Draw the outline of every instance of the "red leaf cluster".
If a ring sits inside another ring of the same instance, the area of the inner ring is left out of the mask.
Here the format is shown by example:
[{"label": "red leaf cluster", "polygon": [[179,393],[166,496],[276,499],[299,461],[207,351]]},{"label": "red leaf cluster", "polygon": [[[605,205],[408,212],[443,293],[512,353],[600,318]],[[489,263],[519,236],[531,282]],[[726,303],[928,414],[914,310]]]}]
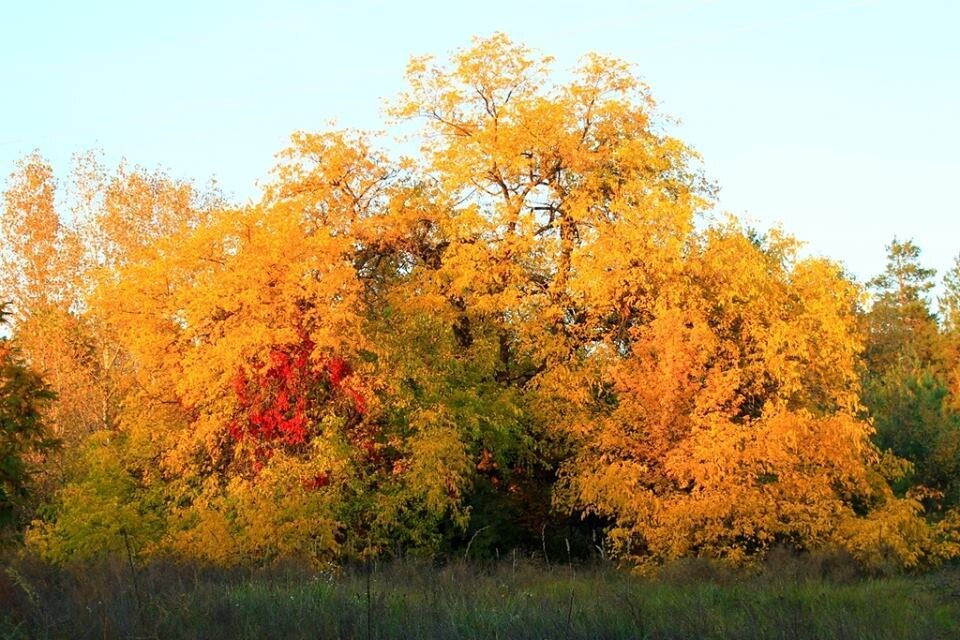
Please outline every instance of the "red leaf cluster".
[{"label": "red leaf cluster", "polygon": [[263,464],[278,446],[295,450],[306,444],[312,436],[311,425],[321,407],[344,397],[349,399],[352,410],[361,415],[367,410],[363,396],[349,383],[355,372],[349,362],[337,355],[319,362],[310,359],[315,343],[303,335],[298,343],[273,347],[268,355],[267,366],[252,376],[241,366],[234,378],[232,386],[237,399],[237,414],[229,426],[229,434],[236,440],[250,440],[254,442],[255,470]]}]

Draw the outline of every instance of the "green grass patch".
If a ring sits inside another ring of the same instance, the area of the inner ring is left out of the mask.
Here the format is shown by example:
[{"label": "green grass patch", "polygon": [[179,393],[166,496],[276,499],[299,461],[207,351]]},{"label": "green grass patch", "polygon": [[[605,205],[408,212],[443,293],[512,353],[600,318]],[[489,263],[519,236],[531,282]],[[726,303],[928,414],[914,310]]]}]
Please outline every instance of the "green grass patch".
[{"label": "green grass patch", "polygon": [[594,638],[883,639],[960,638],[960,570],[948,569],[928,575],[875,578],[832,577],[779,565],[747,576],[693,563],[665,572],[660,579],[646,579],[606,566],[550,566],[523,562],[488,565],[453,564],[439,567],[427,563],[397,562],[323,572],[290,565],[266,570],[227,570],[155,561],[134,571],[120,560],[64,569],[20,560],[6,564],[0,576],[0,636],[7,638],[231,638],[311,638],[466,638],[555,639]]}]

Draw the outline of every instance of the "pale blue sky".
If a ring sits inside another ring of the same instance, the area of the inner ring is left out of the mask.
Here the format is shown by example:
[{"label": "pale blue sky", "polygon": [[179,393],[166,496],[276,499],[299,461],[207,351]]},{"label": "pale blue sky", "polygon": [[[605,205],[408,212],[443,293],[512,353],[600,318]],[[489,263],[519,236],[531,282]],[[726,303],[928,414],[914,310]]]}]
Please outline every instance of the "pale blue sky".
[{"label": "pale blue sky", "polygon": [[382,128],[381,101],[403,88],[403,70],[410,55],[425,53],[443,55],[469,43],[470,37],[499,31],[555,57],[564,68],[590,50],[633,61],[665,112],[682,120],[675,133],[703,153],[707,174],[721,186],[721,206],[766,227],[777,222],[808,243],[811,251],[843,260],[861,280],[884,268],[884,246],[894,235],[917,240],[928,264],[942,273],[960,250],[960,157],[960,3],[949,0],[771,1],[720,0],[549,2],[485,0],[481,2],[239,2],[70,2],[0,0],[0,175],[9,175],[16,158],[38,147],[65,174],[71,153],[99,146],[111,161],[121,158],[203,181],[215,175],[226,191],[242,201],[256,194],[255,181],[263,177],[293,130],[322,130],[335,118],[339,127]]}]

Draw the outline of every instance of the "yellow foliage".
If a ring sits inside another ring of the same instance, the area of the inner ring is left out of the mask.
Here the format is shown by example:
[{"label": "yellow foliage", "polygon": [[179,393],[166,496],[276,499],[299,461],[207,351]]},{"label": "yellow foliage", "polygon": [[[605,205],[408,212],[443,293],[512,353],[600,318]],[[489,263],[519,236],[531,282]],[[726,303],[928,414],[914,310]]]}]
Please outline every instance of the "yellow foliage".
[{"label": "yellow foliage", "polygon": [[[316,561],[389,552],[404,545],[429,551],[473,527],[481,486],[505,505],[528,483],[556,474],[555,506],[608,521],[610,550],[636,564],[699,554],[743,563],[783,543],[804,550],[843,547],[867,563],[913,567],[958,553],[950,519],[938,529],[925,520],[916,501],[895,497],[888,484],[903,465],[876,451],[860,407],[861,290],[830,260],[799,258],[799,242],[777,229],[762,237],[735,221],[697,225],[714,194],[691,149],[665,133],[649,90],[623,61],[588,55],[564,84],[551,82],[551,60],[498,34],[454,54],[448,63],[416,57],[407,68],[409,89],[392,104],[391,115],[423,123],[421,157],[394,160],[376,148],[376,137],[358,132],[295,133],[260,201],[236,208],[177,180],[122,166],[110,177],[89,157],[79,167],[82,221],[74,232],[62,226],[54,208],[52,173],[38,157],[25,160],[6,195],[4,238],[12,238],[4,278],[25,311],[19,329],[41,335],[26,350],[55,373],[63,421],[83,424],[95,465],[61,491],[57,522],[37,523],[30,540],[56,559],[116,544],[119,529],[134,531],[136,514],[156,514],[138,549],[171,551],[220,563],[298,556]],[[122,456],[112,461],[97,441],[122,442]]]}]

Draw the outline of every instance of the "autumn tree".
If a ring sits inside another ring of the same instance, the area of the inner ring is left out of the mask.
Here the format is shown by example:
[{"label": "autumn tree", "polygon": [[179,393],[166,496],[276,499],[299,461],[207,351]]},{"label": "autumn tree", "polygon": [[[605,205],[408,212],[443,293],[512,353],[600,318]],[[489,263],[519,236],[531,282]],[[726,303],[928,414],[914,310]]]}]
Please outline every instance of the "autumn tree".
[{"label": "autumn tree", "polygon": [[[445,318],[463,358],[482,351],[495,355],[491,377],[530,407],[529,422],[543,443],[553,442],[555,462],[561,456],[571,433],[564,429],[536,430],[579,421],[595,365],[588,353],[597,323],[616,323],[616,309],[598,309],[591,297],[607,293],[628,309],[636,292],[650,287],[658,267],[677,259],[684,236],[710,189],[690,162],[695,155],[680,142],[659,132],[650,92],[622,62],[597,56],[586,57],[567,85],[549,83],[550,59],[497,35],[456,53],[446,66],[426,57],[413,60],[408,68],[409,90],[394,104],[393,115],[424,122],[423,172],[440,190],[443,217],[432,223],[436,237],[421,270],[408,280],[438,318]],[[617,242],[631,245],[632,254],[623,256]],[[605,257],[621,263],[598,265]],[[607,270],[624,269],[612,278]]]},{"label": "autumn tree", "polygon": [[843,526],[865,527],[864,504],[880,504],[893,498],[878,487],[868,426],[856,419],[857,395],[856,360],[859,346],[854,313],[857,291],[830,262],[797,260],[795,242],[776,233],[759,247],[737,226],[709,230],[704,237],[693,237],[680,273],[660,287],[645,319],[617,338],[615,354],[604,373],[604,392],[580,453],[566,467],[566,487],[578,508],[615,518],[610,538],[614,551],[640,561],[700,554],[742,561],[776,544],[809,550],[839,545]]},{"label": "autumn tree", "polygon": [[[333,133],[298,136],[261,203],[241,210],[222,210],[198,225],[172,230],[168,237],[156,239],[146,252],[128,253],[115,278],[104,279],[91,301],[91,309],[106,318],[137,366],[135,399],[123,417],[123,436],[140,454],[142,489],[158,484],[171,504],[168,544],[182,552],[222,560],[228,557],[266,558],[295,553],[321,559],[339,551],[359,554],[388,547],[397,539],[430,548],[438,518],[463,519],[459,498],[469,465],[461,442],[442,420],[425,417],[413,423],[403,416],[389,415],[379,395],[392,393],[382,377],[384,348],[366,336],[368,302],[376,296],[376,277],[362,227],[387,204],[383,189],[396,171],[360,137]],[[62,527],[52,526],[45,537],[53,546],[70,541]]]},{"label": "autumn tree", "polygon": [[56,205],[56,183],[51,166],[36,152],[20,160],[9,179],[4,194],[4,205],[0,230],[0,285],[14,304],[13,311],[19,318],[38,306],[69,307],[74,301],[72,289],[77,248],[75,233],[63,224]]},{"label": "autumn tree", "polygon": [[[131,388],[131,363],[127,349],[113,332],[107,318],[91,305],[91,295],[99,284],[115,277],[118,266],[137,257],[157,240],[198,219],[203,212],[191,185],[123,164],[113,173],[107,171],[93,154],[79,155],[66,189],[55,181],[50,166],[36,153],[21,161],[7,183],[2,214],[4,291],[10,291],[15,311],[12,331],[24,358],[48,381],[57,398],[46,407],[44,418],[51,432],[64,443],[63,454],[47,456],[37,478],[43,499],[62,502],[56,495],[64,483],[83,482],[98,465],[79,465],[88,450],[101,450],[87,441],[102,438],[103,432],[113,433],[114,446],[109,449],[114,461],[127,451],[116,446],[123,407]],[[117,495],[101,495],[105,505],[116,504]],[[100,522],[99,516],[89,516],[90,522]]]},{"label": "autumn tree", "polygon": [[[905,474],[903,461],[877,450],[860,407],[861,290],[829,260],[800,258],[796,241],[778,230],[759,235],[735,222],[696,221],[714,203],[695,152],[672,136],[648,89],[622,60],[588,55],[564,82],[554,82],[551,59],[497,34],[454,53],[447,62],[416,57],[407,68],[408,89],[391,104],[392,117],[422,124],[419,157],[392,159],[369,134],[345,131],[295,134],[259,200],[237,208],[160,174],[120,168],[114,175],[83,163],[79,303],[68,314],[89,331],[98,379],[110,380],[110,416],[76,448],[81,463],[53,502],[51,516],[31,529],[31,544],[58,561],[118,547],[123,532],[141,553],[165,551],[225,563],[296,556],[316,561],[397,553],[437,554],[487,535],[476,547],[545,546],[545,530],[568,517],[604,525],[607,549],[627,562],[646,565],[695,554],[746,563],[777,544],[804,550],[844,547],[868,563],[916,566],[953,554],[947,525],[929,525],[917,495],[897,496],[889,484]],[[899,335],[923,333],[924,274],[912,268],[911,247],[901,246],[891,280],[877,285],[889,292],[890,315],[878,315],[867,358],[878,366],[899,362]]]},{"label": "autumn tree", "polygon": [[[36,152],[20,160],[7,182],[0,219],[0,287],[11,303],[11,329],[23,358],[41,375],[57,396],[56,401],[47,403],[43,417],[50,432],[65,443],[65,452],[96,428],[97,416],[103,414],[103,404],[93,397],[100,384],[96,375],[96,362],[86,321],[78,316],[82,246],[76,230],[65,223],[59,209],[57,181],[49,164]],[[62,459],[54,454],[47,457],[37,479],[40,494],[49,496],[64,479]]]},{"label": "autumn tree", "polygon": [[[473,348],[476,327],[491,327],[499,343],[501,379],[524,395],[535,424],[548,425],[549,438],[568,443],[558,504],[613,520],[612,549],[634,559],[703,554],[742,559],[781,542],[808,549],[836,543],[844,522],[864,526],[862,503],[894,500],[875,486],[868,426],[856,419],[858,341],[854,312],[857,293],[831,265],[796,261],[790,239],[779,236],[760,249],[741,230],[719,228],[704,235],[694,232],[694,215],[709,202],[710,188],[696,168],[694,153],[663,132],[648,91],[620,61],[588,56],[570,84],[552,87],[546,77],[550,61],[498,35],[454,55],[448,66],[416,58],[407,70],[411,88],[394,107],[395,116],[419,118],[426,124],[423,171],[452,199],[446,219],[437,223],[440,239],[416,282],[417,292],[432,292],[463,350]],[[829,460],[812,457],[830,450]]]},{"label": "autumn tree", "polygon": [[[108,172],[93,153],[78,156],[67,187],[58,184],[47,161],[35,153],[23,159],[10,177],[4,196],[2,218],[4,286],[13,299],[14,316],[13,331],[24,355],[35,369],[42,373],[58,396],[45,415],[51,431],[71,449],[82,446],[84,439],[101,430],[115,430],[121,418],[119,410],[130,386],[130,363],[124,347],[110,331],[107,319],[90,306],[90,295],[100,282],[115,277],[117,266],[145,251],[155,240],[196,221],[203,211],[191,185],[123,164],[113,173]],[[51,490],[68,476],[66,460],[51,456],[44,470],[44,484]]]}]

